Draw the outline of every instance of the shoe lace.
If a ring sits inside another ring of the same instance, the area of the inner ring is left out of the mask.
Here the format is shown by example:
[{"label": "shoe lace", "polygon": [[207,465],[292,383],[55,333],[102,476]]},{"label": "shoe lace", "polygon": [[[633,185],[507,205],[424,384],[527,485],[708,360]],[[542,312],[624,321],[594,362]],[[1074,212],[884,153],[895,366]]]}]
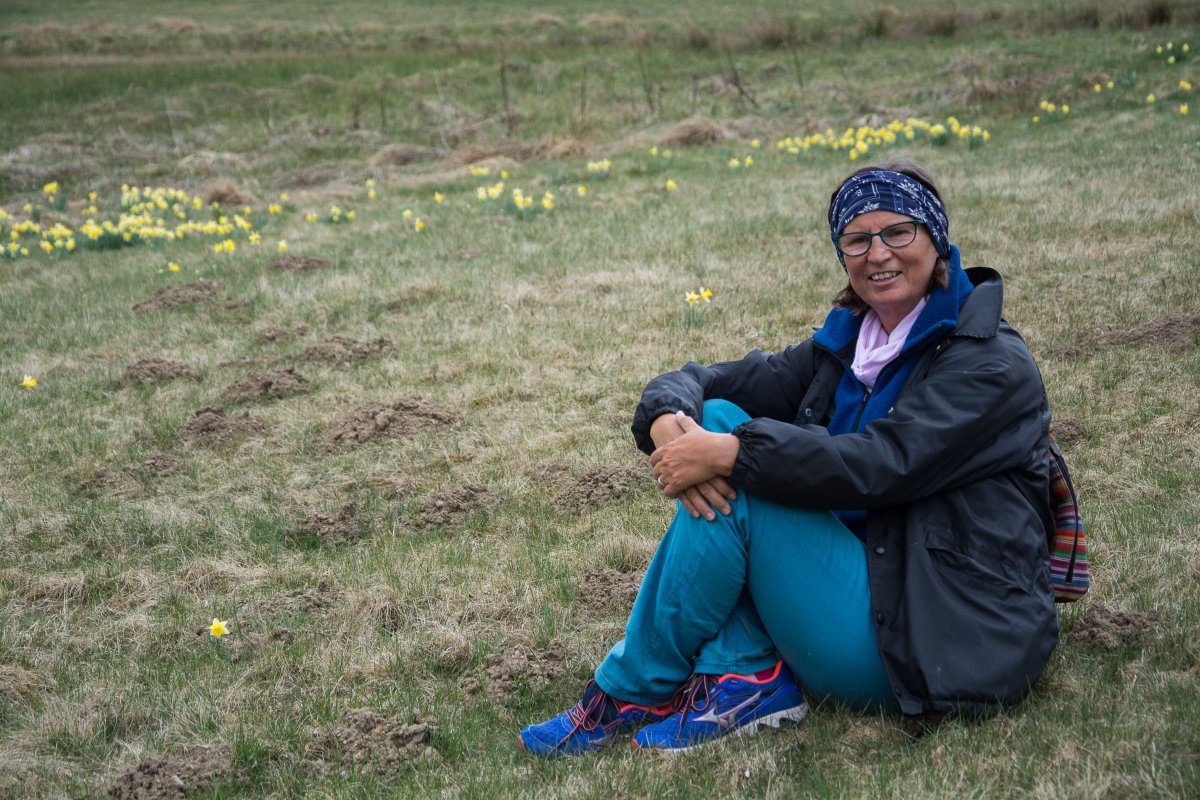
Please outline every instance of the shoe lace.
[{"label": "shoe lace", "polygon": [[692,676],[687,683],[678,689],[672,701],[672,705],[679,717],[679,725],[681,730],[686,722],[688,713],[707,707],[711,703],[713,690],[719,681],[718,676],[698,673]]},{"label": "shoe lace", "polygon": [[590,685],[594,683],[594,679],[590,679],[585,688],[584,699],[568,710],[567,715],[575,730],[581,729],[590,732],[602,725],[606,704],[613,703],[604,691],[596,691],[588,697]]}]

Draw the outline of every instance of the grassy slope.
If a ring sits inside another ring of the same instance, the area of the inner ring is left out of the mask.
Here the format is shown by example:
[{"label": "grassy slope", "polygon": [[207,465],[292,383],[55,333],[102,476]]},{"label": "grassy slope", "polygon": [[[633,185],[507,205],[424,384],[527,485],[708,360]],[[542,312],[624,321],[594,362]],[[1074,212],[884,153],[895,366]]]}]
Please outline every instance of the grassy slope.
[{"label": "grassy slope", "polygon": [[[685,151],[665,168],[639,149],[614,155],[614,176],[599,182],[582,168],[586,157],[520,166],[509,184],[560,195],[556,211],[525,224],[477,210],[473,181],[438,165],[372,169],[364,160],[388,139],[433,136],[430,125],[361,142],[346,134],[346,95],[299,88],[299,77],[320,71],[349,87],[429,69],[428,53],[359,60],[291,55],[251,67],[191,64],[142,71],[130,92],[131,67],[30,69],[48,96],[4,76],[6,150],[48,133],[83,131],[104,145],[83,153],[95,167],[66,183],[72,197],[132,180],[197,187],[217,175],[181,169],[169,123],[131,124],[169,102],[194,120],[176,128],[184,154],[199,147],[242,154],[251,165],[230,175],[261,204],[290,187],[298,207],[263,232],[304,254],[334,258],[338,269],[290,277],[264,271],[271,256],[242,244],[234,257],[215,257],[204,242],[0,263],[0,361],[12,365],[0,391],[2,549],[9,555],[0,576],[0,743],[10,776],[0,792],[87,795],[143,756],[195,742],[230,743],[247,774],[224,795],[640,795],[1191,796],[1197,789],[1197,568],[1197,349],[1110,347],[1057,358],[1050,347],[1200,307],[1189,256],[1196,218],[1195,124],[1165,102],[1175,78],[1144,47],[1195,30],[1008,32],[982,22],[950,39],[859,40],[837,32],[805,49],[810,116],[844,124],[868,112],[958,116],[988,126],[994,140],[981,150],[915,148],[947,186],[959,242],[971,262],[998,266],[1006,276],[1009,314],[1040,359],[1057,416],[1081,421],[1084,435],[1067,448],[1089,522],[1098,582],[1083,608],[1064,612],[1064,639],[1041,689],[1013,713],[985,722],[950,722],[918,736],[900,721],[830,710],[779,736],[750,737],[685,759],[645,759],[621,750],[568,764],[533,763],[515,751],[515,729],[572,703],[582,679],[622,629],[620,611],[592,612],[580,594],[582,576],[601,567],[641,568],[670,509],[645,485],[627,500],[570,515],[549,506],[544,474],[637,463],[624,429],[642,382],[664,368],[786,346],[818,322],[839,277],[822,231],[823,203],[848,163],[832,154],[793,164],[766,150],[751,171],[730,172],[724,162],[752,152],[745,140]],[[578,135],[597,152],[644,121],[620,116],[639,80],[627,46],[522,54],[561,67],[540,99],[534,71],[515,77],[524,138]],[[366,772],[323,781],[297,766],[311,731],[360,706],[436,719],[442,763],[383,780]],[[308,395],[247,407],[270,427],[266,439],[216,451],[177,445],[177,428],[249,369],[221,365],[243,356],[300,369],[313,383]],[[415,393],[465,413],[460,428],[330,456],[316,445],[326,426],[356,404]],[[457,681],[493,655],[559,640],[568,656],[566,677],[519,687],[509,702],[465,701]],[[169,257],[222,282],[244,308],[134,315],[129,308],[157,287],[186,279],[158,272]],[[497,510],[441,532],[416,528],[417,507],[434,491],[480,481],[503,499]],[[333,549],[289,534],[309,509],[336,507],[357,499],[374,522],[365,542]],[[454,75],[449,97],[482,112],[499,108],[491,44],[474,54],[434,53]],[[661,123],[689,113],[691,73],[720,70],[718,54],[654,49],[650,67],[671,89]],[[1107,651],[1083,644],[1088,606],[1156,612],[1146,637]],[[392,355],[351,369],[300,361],[303,346],[331,334],[392,340]],[[329,612],[253,620],[245,606],[325,578],[346,594]],[[235,638],[284,624],[297,638],[234,662],[227,646],[193,634],[212,616],[231,619]],[[757,78],[763,134],[803,130],[791,77]],[[610,59],[613,91],[596,88],[593,127],[569,128],[581,59]],[[125,365],[154,354],[193,364],[200,378],[144,388],[121,381]],[[713,286],[717,300],[699,327],[683,327],[681,293],[700,284]],[[295,140],[264,148],[259,94],[266,90]],[[1070,100],[1073,118],[1034,129],[1027,118],[1041,96]],[[127,470],[160,450],[181,456],[179,473],[154,481]],[[299,216],[335,200],[361,216],[345,228],[304,223]],[[319,161],[339,163],[338,181],[295,190],[294,172]],[[744,50],[736,58],[745,75],[791,60],[781,51]],[[270,345],[256,336],[266,324],[309,324],[308,337]],[[1110,99],[1090,97],[1081,81],[1102,73],[1127,83]],[[7,209],[36,198],[39,181],[9,177]],[[740,115],[730,95],[711,96],[706,110],[721,118]],[[431,219],[421,236],[401,231],[404,207]],[[970,87],[987,80],[1002,92],[995,100],[972,99]],[[382,196],[369,204],[360,180],[377,175]],[[37,391],[15,389],[20,372],[39,376]],[[479,140],[505,144],[502,126],[492,125]],[[669,197],[658,188],[670,176],[682,189]],[[112,16],[130,20],[139,7],[128,3]],[[408,102],[430,89],[395,89]],[[109,475],[97,493],[79,485]]]}]

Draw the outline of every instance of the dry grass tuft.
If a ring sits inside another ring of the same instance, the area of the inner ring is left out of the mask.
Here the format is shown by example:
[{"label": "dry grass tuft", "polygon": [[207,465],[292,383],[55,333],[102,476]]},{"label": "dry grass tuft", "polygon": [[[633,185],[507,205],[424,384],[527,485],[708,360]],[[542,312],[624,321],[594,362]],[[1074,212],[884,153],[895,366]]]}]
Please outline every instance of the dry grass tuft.
[{"label": "dry grass tuft", "polygon": [[631,24],[631,20],[624,16],[613,14],[587,14],[580,20],[579,25],[584,28],[595,27],[625,27]]},{"label": "dry grass tuft", "polygon": [[31,603],[42,607],[59,606],[78,603],[84,598],[88,587],[85,575],[81,572],[74,572],[41,576],[31,579],[24,595],[25,599]]},{"label": "dry grass tuft", "polygon": [[368,161],[373,166],[402,166],[436,160],[439,156],[439,152],[432,148],[405,143],[396,143],[387,145],[378,151]]},{"label": "dry grass tuft", "polygon": [[0,664],[0,703],[10,703],[22,706],[27,705],[33,695],[43,690],[52,690],[55,685],[53,679],[48,676],[10,664]]},{"label": "dry grass tuft", "polygon": [[560,27],[565,24],[563,18],[547,13],[536,13],[530,19],[530,24],[537,26]]},{"label": "dry grass tuft", "polygon": [[669,146],[697,146],[720,142],[730,138],[728,133],[711,119],[703,116],[693,116],[682,121],[669,130],[660,140],[661,144]]},{"label": "dry grass tuft", "polygon": [[252,199],[240,191],[232,181],[226,179],[213,182],[202,188],[200,194],[206,204],[216,203],[227,209],[238,208],[251,204]]}]

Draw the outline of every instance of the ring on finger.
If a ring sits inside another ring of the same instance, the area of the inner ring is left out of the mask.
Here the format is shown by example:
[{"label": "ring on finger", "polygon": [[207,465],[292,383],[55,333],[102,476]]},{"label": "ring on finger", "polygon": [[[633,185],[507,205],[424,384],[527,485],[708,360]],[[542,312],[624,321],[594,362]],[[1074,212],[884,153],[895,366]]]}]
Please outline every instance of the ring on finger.
[{"label": "ring on finger", "polygon": [[661,476],[657,476],[656,481],[657,485],[661,488],[665,486],[665,484]]}]

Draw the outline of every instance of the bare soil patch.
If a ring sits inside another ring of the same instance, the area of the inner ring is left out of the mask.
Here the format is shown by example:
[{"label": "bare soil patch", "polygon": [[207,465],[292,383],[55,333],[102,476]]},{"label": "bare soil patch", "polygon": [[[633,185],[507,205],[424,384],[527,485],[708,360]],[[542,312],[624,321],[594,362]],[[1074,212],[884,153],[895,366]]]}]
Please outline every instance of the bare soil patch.
[{"label": "bare soil patch", "polygon": [[307,391],[309,387],[309,381],[293,368],[280,371],[260,373],[252,372],[246,377],[226,387],[222,392],[222,399],[228,402],[249,402],[262,399],[278,400]]},{"label": "bare soil patch", "polygon": [[478,484],[469,484],[439,493],[428,498],[422,503],[418,523],[424,527],[442,527],[447,526],[476,511],[489,509],[498,504],[499,498],[485,486]]},{"label": "bare soil patch", "polygon": [[593,612],[626,611],[631,609],[644,576],[644,571],[634,572],[623,572],[610,568],[605,569],[585,575],[581,583],[581,593],[586,604]]},{"label": "bare soil patch", "polygon": [[484,693],[491,701],[502,702],[508,699],[519,686],[538,688],[548,685],[565,673],[565,657],[562,645],[556,639],[543,651],[538,652],[524,646],[517,646],[506,653],[493,653],[487,657],[482,669],[465,675],[458,682],[469,701]]},{"label": "bare soil patch", "polygon": [[1098,339],[1098,346],[1138,345],[1157,346],[1172,349],[1180,349],[1192,346],[1200,340],[1200,314],[1173,315],[1146,322],[1124,331],[1112,331],[1102,334]]},{"label": "bare soil patch", "polygon": [[207,406],[196,411],[180,430],[179,437],[183,441],[202,446],[223,446],[248,437],[256,438],[265,435],[266,427],[264,423],[247,413],[227,415],[221,406]]},{"label": "bare soil patch", "polygon": [[1086,435],[1086,427],[1080,420],[1068,417],[1060,417],[1052,420],[1050,433],[1061,446],[1068,446],[1077,442]]},{"label": "bare soil patch", "polygon": [[[285,592],[262,599],[246,607],[248,615],[261,618],[267,618],[287,614],[306,613],[310,614],[330,608],[341,598],[341,592],[332,586],[325,580],[321,580],[315,588]],[[207,634],[207,627],[203,631]]]},{"label": "bare soil patch", "polygon": [[384,717],[365,707],[346,711],[338,724],[327,730],[312,731],[313,740],[306,746],[302,762],[303,768],[319,775],[325,775],[342,763],[349,762],[383,775],[392,775],[410,768],[414,763],[435,764],[441,758],[430,742],[437,727],[414,716],[413,722],[406,722],[398,717]]},{"label": "bare soil patch", "polygon": [[390,404],[378,403],[369,403],[359,407],[333,424],[325,436],[326,447],[332,451],[362,444],[410,435],[423,430],[436,430],[450,427],[461,423],[461,415],[436,404],[418,397],[402,397]]},{"label": "bare soil patch", "polygon": [[1092,605],[1077,623],[1073,631],[1073,638],[1086,645],[1102,650],[1111,652],[1127,646],[1133,646],[1143,643],[1153,634],[1158,618],[1157,612],[1142,612],[1127,610],[1112,609],[1103,605]]},{"label": "bare soil patch", "polygon": [[306,323],[300,322],[290,326],[280,325],[268,325],[257,333],[260,340],[273,343],[287,340],[295,338],[300,338],[308,334],[310,328]]},{"label": "bare soil patch", "polygon": [[[217,203],[225,208],[242,207],[252,204],[252,200],[242,192],[238,188],[233,182],[226,180],[219,180],[206,185],[201,191],[205,204]],[[234,156],[234,163],[238,162],[245,163],[240,157]]]},{"label": "bare soil patch", "polygon": [[639,486],[652,480],[650,471],[644,464],[636,467],[604,467],[590,471],[571,484],[564,486],[555,496],[552,502],[555,507],[562,511],[585,510],[600,505],[623,500]]},{"label": "bare soil patch", "polygon": [[361,341],[345,336],[337,335],[328,338],[305,349],[304,354],[306,360],[334,364],[360,363],[380,356],[390,351],[393,346],[389,340],[382,337],[368,341]]},{"label": "bare soil patch", "polygon": [[177,456],[167,453],[156,453],[150,455],[139,464],[129,468],[131,472],[139,472],[152,479],[159,479],[167,477],[181,469],[184,462]]},{"label": "bare soil patch", "polygon": [[139,313],[152,311],[178,309],[200,303],[211,302],[217,299],[223,287],[219,281],[206,281],[202,280],[177,286],[158,288],[149,298],[134,305],[132,310]]},{"label": "bare soil patch", "polygon": [[336,516],[319,512],[314,512],[308,515],[299,526],[299,533],[316,537],[327,544],[340,544],[356,541],[362,538],[368,527],[369,522],[354,503],[345,504]]},{"label": "bare soil patch", "polygon": [[192,797],[204,791],[213,784],[233,774],[234,770],[231,751],[221,746],[194,745],[184,747],[180,755],[155,755],[148,757],[131,769],[118,776],[108,792],[108,796],[120,800],[163,800]]},{"label": "bare soil patch", "polygon": [[285,255],[277,258],[268,265],[268,270],[275,272],[304,272],[327,268],[332,266],[332,262],[327,259],[316,257],[293,255]]},{"label": "bare soil patch", "polygon": [[181,378],[192,379],[196,378],[196,371],[189,365],[183,362],[153,357],[140,360],[128,366],[123,376],[124,381],[146,384],[152,384]]},{"label": "bare soil patch", "polygon": [[1123,331],[1101,331],[1078,343],[1060,345],[1049,348],[1047,354],[1052,357],[1071,358],[1105,348],[1128,345],[1174,349],[1184,349],[1200,344],[1200,314],[1168,316],[1146,322]]}]

